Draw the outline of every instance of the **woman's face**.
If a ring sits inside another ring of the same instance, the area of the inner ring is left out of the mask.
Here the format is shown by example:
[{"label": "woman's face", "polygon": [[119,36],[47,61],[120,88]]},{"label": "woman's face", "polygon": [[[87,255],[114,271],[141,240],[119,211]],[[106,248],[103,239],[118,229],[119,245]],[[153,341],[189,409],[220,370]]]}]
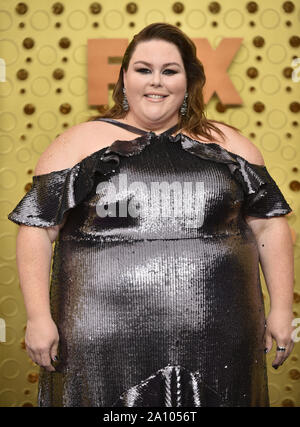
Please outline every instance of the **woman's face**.
[{"label": "woman's face", "polygon": [[[176,124],[178,120],[179,109],[182,104],[187,87],[187,81],[186,74],[180,52],[175,44],[161,40],[157,40],[153,40],[139,43],[136,48],[130,60],[127,72],[123,74],[129,108],[126,118],[132,122],[143,126],[150,129],[157,129],[162,128],[168,125]],[[150,95],[163,95],[163,97],[155,98]]]}]

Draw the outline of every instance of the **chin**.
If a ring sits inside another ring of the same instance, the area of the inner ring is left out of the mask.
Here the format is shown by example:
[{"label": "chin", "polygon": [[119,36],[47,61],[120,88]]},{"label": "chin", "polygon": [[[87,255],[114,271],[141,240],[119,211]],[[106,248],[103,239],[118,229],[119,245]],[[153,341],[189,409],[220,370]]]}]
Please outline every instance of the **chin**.
[{"label": "chin", "polygon": [[145,118],[145,119],[153,121],[159,121],[164,119],[168,120],[170,118],[168,114],[168,117],[166,117],[166,111],[153,112],[153,111],[151,112],[147,111],[149,112],[144,112],[143,114]]},{"label": "chin", "polygon": [[144,115],[144,121],[147,122],[152,122],[154,123],[159,122],[164,119],[163,118],[162,115]]}]

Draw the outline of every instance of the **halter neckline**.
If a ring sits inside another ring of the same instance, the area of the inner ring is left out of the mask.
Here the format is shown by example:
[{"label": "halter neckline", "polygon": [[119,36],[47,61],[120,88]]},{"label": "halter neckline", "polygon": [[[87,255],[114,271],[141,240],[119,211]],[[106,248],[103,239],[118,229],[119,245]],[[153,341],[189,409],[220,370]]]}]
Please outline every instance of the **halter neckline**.
[{"label": "halter neckline", "polygon": [[157,137],[166,136],[168,136],[172,134],[176,131],[178,126],[177,124],[168,129],[160,134],[156,134],[152,131],[147,131],[128,124],[123,123],[117,120],[110,118],[97,118],[92,121],[105,121],[110,123],[121,127],[131,132],[141,135],[150,134]]}]

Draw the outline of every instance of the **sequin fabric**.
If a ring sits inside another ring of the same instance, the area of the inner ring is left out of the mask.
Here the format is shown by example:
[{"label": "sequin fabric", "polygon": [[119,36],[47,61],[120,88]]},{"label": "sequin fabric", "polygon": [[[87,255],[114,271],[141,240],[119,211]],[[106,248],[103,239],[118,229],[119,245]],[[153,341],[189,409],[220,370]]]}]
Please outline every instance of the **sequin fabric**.
[{"label": "sequin fabric", "polygon": [[[171,130],[159,135],[141,131],[140,136],[128,141],[117,141],[87,157],[73,167],[33,177],[32,187],[7,218],[16,223],[46,228],[63,222],[64,214],[68,213],[66,222],[55,242],[51,281],[51,311],[59,332],[59,361],[56,365],[56,372],[47,372],[41,367],[38,397],[38,406],[79,406],[202,407],[206,406],[225,407],[269,406],[268,384],[264,348],[265,314],[259,271],[259,256],[255,236],[245,220],[246,215],[266,218],[288,214],[291,209],[266,167],[252,164],[214,143],[200,143],[180,133],[172,137]],[[172,183],[172,191],[166,186],[157,191],[157,183]],[[179,205],[179,215],[173,214]]]}]

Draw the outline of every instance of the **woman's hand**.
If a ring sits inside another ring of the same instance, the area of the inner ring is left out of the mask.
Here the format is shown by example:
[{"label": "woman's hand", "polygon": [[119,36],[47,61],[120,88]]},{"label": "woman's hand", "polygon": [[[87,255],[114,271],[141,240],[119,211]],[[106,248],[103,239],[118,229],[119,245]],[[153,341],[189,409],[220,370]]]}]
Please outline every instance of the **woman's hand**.
[{"label": "woman's hand", "polygon": [[59,336],[56,325],[51,316],[46,316],[44,317],[40,317],[28,320],[25,335],[25,341],[26,349],[31,359],[38,365],[44,367],[48,371],[55,371],[54,367],[51,363],[51,359],[56,361]]},{"label": "woman's hand", "polygon": [[285,352],[276,350],[276,356],[271,365],[276,369],[288,358],[294,346],[294,342],[292,338],[292,334],[293,330],[292,322],[294,318],[292,310],[278,309],[271,309],[268,316],[266,320],[265,343],[266,353],[270,352],[272,348],[273,344],[273,338],[275,341],[277,346],[286,348]]}]

